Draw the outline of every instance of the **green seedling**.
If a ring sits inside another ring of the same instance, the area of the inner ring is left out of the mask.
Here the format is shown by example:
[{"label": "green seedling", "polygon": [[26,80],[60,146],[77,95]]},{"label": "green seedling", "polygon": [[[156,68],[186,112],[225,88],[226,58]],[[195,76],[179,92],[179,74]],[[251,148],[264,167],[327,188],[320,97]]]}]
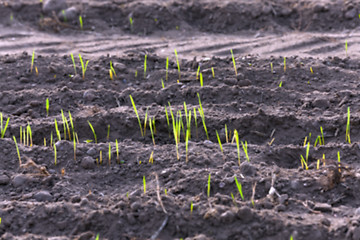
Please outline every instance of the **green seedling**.
[{"label": "green seedling", "polygon": [[167,189],[165,187],[164,192],[164,194],[167,195]]},{"label": "green seedling", "polygon": [[325,145],[324,138],[323,129],[321,125],[320,127],[321,137],[322,141],[322,145]]},{"label": "green seedling", "polygon": [[67,18],[65,12],[65,10],[62,10],[61,12],[63,16],[64,20],[64,22],[67,22]]},{"label": "green seedling", "polygon": [[211,185],[210,187],[211,178],[211,174],[209,173],[208,179],[207,194],[208,199],[210,196],[210,191]]},{"label": "green seedling", "polygon": [[164,89],[165,88],[163,79],[161,79],[162,88]]},{"label": "green seedling", "polygon": [[6,121],[5,126],[3,124],[3,115],[1,111],[0,113],[0,126],[1,134],[1,138],[4,138],[6,131],[10,120],[9,116]]},{"label": "green seedling", "polygon": [[153,156],[154,152],[153,150],[152,153],[150,155],[149,159],[149,163],[153,164],[154,160]]},{"label": "green seedling", "polygon": [[234,137],[236,142],[237,148],[238,162],[239,167],[240,165],[240,151],[239,142],[239,138],[237,130],[234,130]]},{"label": "green seedling", "polygon": [[207,140],[209,140],[208,132],[206,126],[205,121],[205,117],[201,102],[200,96],[198,92],[197,94],[199,102],[199,113],[202,120],[203,125],[205,133],[206,133]]},{"label": "green seedling", "polygon": [[348,43],[346,39],[345,42],[345,47],[346,57],[348,56],[348,52],[347,54],[348,48]]},{"label": "green seedling", "polygon": [[308,170],[308,165],[306,161],[302,155],[300,156],[301,160],[301,163],[303,170],[305,165],[305,169]]},{"label": "green seedling", "polygon": [[186,150],[186,164],[188,161],[188,143],[190,135],[190,129],[187,129],[186,134],[185,146]]},{"label": "green seedling", "polygon": [[179,77],[179,81],[181,77],[180,66],[179,61],[176,49],[174,49],[174,51],[176,59],[178,71]]},{"label": "green seedling", "polygon": [[138,72],[139,71],[135,70],[135,78],[137,78]]},{"label": "green seedling", "polygon": [[306,163],[308,164],[309,153],[310,147],[310,140],[307,144],[306,153]]},{"label": "green seedling", "polygon": [[114,76],[113,78],[113,74],[110,68],[109,73],[110,80],[112,80],[113,82]]},{"label": "green seedling", "polygon": [[13,15],[13,13],[11,13],[10,16],[10,21],[12,22],[14,18]]},{"label": "green seedling", "polygon": [[20,158],[20,153],[17,142],[15,136],[13,136],[13,139],[15,143],[16,148],[19,161],[19,166],[22,165],[21,156]]},{"label": "green seedling", "polygon": [[129,17],[130,29],[132,33],[133,31],[133,21],[132,17]]},{"label": "green seedling", "polygon": [[145,195],[146,193],[146,179],[144,175],[143,177],[143,189]]},{"label": "green seedling", "polygon": [[94,140],[97,145],[97,137],[94,129],[92,125],[89,121],[87,121],[89,126],[90,127],[92,132],[94,136]]},{"label": "green seedling", "polygon": [[200,69],[200,65],[199,64],[196,74],[196,80],[200,79],[199,78]]},{"label": "green seedling", "polygon": [[85,66],[83,60],[81,56],[81,54],[79,54],[79,59],[81,64],[82,70],[82,76],[83,80],[85,79],[85,75],[89,61],[88,59],[85,64]]},{"label": "green seedling", "polygon": [[96,236],[96,239],[94,240],[99,240],[99,235],[100,237],[99,232]]},{"label": "green seedling", "polygon": [[100,150],[99,155],[99,161],[100,165],[102,165],[102,161],[103,163],[102,158],[102,150]]},{"label": "green seedling", "polygon": [[107,141],[109,141],[110,135],[110,124],[108,124],[107,135]]},{"label": "green seedling", "polygon": [[203,87],[203,77],[201,72],[200,75],[200,86]]},{"label": "green seedling", "polygon": [[61,113],[63,125],[64,131],[64,140],[66,140],[66,122],[67,122],[66,118],[62,109],[61,108]]},{"label": "green seedling", "polygon": [[193,202],[191,200],[190,205],[190,212],[192,215],[193,211]]},{"label": "green seedling", "polygon": [[211,67],[212,73],[212,77],[215,78],[215,74],[214,69],[215,68]]},{"label": "green seedling", "polygon": [[24,145],[29,146],[29,129],[30,128],[26,127],[26,139],[23,139],[25,140],[23,141],[27,143]]},{"label": "green seedling", "polygon": [[110,61],[110,71],[112,74],[113,75],[116,77],[117,77],[117,75],[114,68],[112,64],[112,61]]},{"label": "green seedling", "polygon": [[320,159],[318,159],[317,162],[316,169],[319,170],[320,164]]},{"label": "green seedling", "polygon": [[283,83],[284,82],[280,81],[279,86],[279,88],[281,88]]},{"label": "green seedling", "polygon": [[146,79],[146,75],[147,65],[147,54],[145,54],[144,65],[144,79]]},{"label": "green seedling", "polygon": [[57,164],[57,153],[56,144],[53,145],[54,151],[54,163],[56,167]]},{"label": "green seedling", "polygon": [[46,102],[46,113],[48,117],[49,115],[49,100],[47,97]]},{"label": "green seedling", "polygon": [[81,14],[79,17],[79,22],[81,30],[83,30],[83,22]]},{"label": "green seedling", "polygon": [[48,146],[52,147],[53,143],[53,133],[51,130],[50,139],[50,145]]},{"label": "green seedling", "polygon": [[310,67],[310,71],[312,75],[314,72],[313,73],[313,69],[314,68]]},{"label": "green seedling", "polygon": [[273,74],[274,72],[273,68],[273,64],[274,63],[270,62],[271,73]]},{"label": "green seedling", "polygon": [[181,123],[180,124],[179,114],[177,114],[176,118],[176,122],[173,113],[171,110],[170,103],[169,103],[171,118],[172,116],[173,133],[175,141],[176,146],[177,160],[181,159],[180,158],[179,151],[180,133]]},{"label": "green seedling", "polygon": [[168,81],[168,73],[169,61],[169,57],[167,57],[166,60],[166,75],[165,80]]},{"label": "green seedling", "polygon": [[30,141],[28,141],[28,146],[32,147],[33,145],[32,135],[32,131],[30,126],[28,122],[27,129],[27,134],[28,132],[27,136],[28,135],[30,139]]},{"label": "green seedling", "polygon": [[56,134],[59,142],[60,140],[61,142],[61,137],[60,130],[59,132],[57,121],[55,117],[54,121]]},{"label": "green seedling", "polygon": [[70,55],[71,57],[74,69],[75,75],[77,74],[76,66],[73,54],[71,53]]},{"label": "green seedling", "polygon": [[76,141],[75,134],[73,134],[73,142],[74,156],[74,161],[76,161]]},{"label": "green seedling", "polygon": [[144,126],[144,136],[146,136],[146,128],[147,122],[148,112],[148,108],[147,108],[145,113]]},{"label": "green seedling", "polygon": [[293,240],[293,236],[291,234],[290,236],[290,240]]},{"label": "green seedling", "polygon": [[111,145],[109,142],[108,153],[109,166],[111,166],[111,156],[112,158],[111,149]]},{"label": "green seedling", "polygon": [[166,105],[164,106],[165,108],[165,112],[167,123],[169,134],[170,137],[170,126],[168,113]]},{"label": "green seedling", "polygon": [[196,109],[195,108],[193,109],[194,115],[195,126],[196,130],[195,128],[196,133],[196,137],[198,140],[198,129],[197,118]]},{"label": "green seedling", "polygon": [[244,202],[244,197],[242,191],[242,187],[241,183],[239,183],[235,175],[234,178],[237,188],[242,199]]},{"label": "green seedling", "polygon": [[231,191],[231,195],[230,193],[232,199],[235,206],[236,208],[237,206],[236,201],[234,196],[232,192]]},{"label": "green seedling", "polygon": [[286,65],[286,58],[285,56],[283,61],[284,63],[284,73],[286,73],[286,68],[287,70]]},{"label": "green seedling", "polygon": [[321,147],[322,143],[321,145],[321,139],[320,135],[318,135],[315,141],[314,146],[315,148],[317,145],[318,142]]},{"label": "green seedling", "polygon": [[134,109],[134,111],[137,117],[141,133],[141,136],[144,137],[144,133],[143,132],[140,118],[138,113],[136,107],[135,103],[131,95],[129,95],[130,99]]},{"label": "green seedling", "polygon": [[[155,146],[154,132],[153,127],[152,121],[150,117],[149,120],[149,125],[151,133],[153,144]],[[155,120],[155,117],[154,118]]]},{"label": "green seedling", "polygon": [[22,144],[22,137],[23,139],[22,134],[23,136],[22,126],[20,126],[20,144]]},{"label": "green seedling", "polygon": [[350,133],[350,107],[348,107],[347,110],[347,119],[346,132],[345,141],[349,143],[350,144],[351,144]]},{"label": "green seedling", "polygon": [[31,67],[30,72],[32,73],[34,65],[35,51],[36,50],[33,50],[31,62]]},{"label": "green seedling", "polygon": [[216,129],[216,133],[219,145],[220,149],[222,153],[223,154],[224,154],[222,145],[220,137],[217,130]]},{"label": "green seedling", "polygon": [[116,149],[117,161],[118,165],[120,163],[119,154],[119,149],[118,142],[117,138],[115,142],[116,144]]},{"label": "green seedling", "polygon": [[248,153],[247,141],[244,142],[244,144],[241,140],[241,144],[243,148],[247,161],[250,162],[249,158]]},{"label": "green seedling", "polygon": [[233,54],[233,50],[231,49],[230,51],[231,53],[233,65],[235,73],[236,77],[237,75],[237,69],[235,59]]},{"label": "green seedling", "polygon": [[72,121],[72,116],[69,110],[68,112],[69,116],[69,120],[72,130],[73,136],[75,134],[73,120]]},{"label": "green seedling", "polygon": [[225,123],[225,131],[226,143],[229,143],[228,133],[227,126]]},{"label": "green seedling", "polygon": [[340,164],[341,161],[340,156],[340,152],[338,150],[337,155],[338,161]]},{"label": "green seedling", "polygon": [[44,137],[43,141],[44,139],[44,147],[46,147],[46,138]]}]

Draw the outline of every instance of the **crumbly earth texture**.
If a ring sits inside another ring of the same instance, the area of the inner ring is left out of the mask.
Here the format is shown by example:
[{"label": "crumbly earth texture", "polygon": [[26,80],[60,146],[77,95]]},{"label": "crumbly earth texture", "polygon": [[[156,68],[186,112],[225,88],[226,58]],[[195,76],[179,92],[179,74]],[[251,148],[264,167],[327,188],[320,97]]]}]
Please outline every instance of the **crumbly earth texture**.
[{"label": "crumbly earth texture", "polygon": [[[359,164],[360,150],[359,81],[360,59],[359,15],[360,5],[357,1],[329,0],[313,1],[267,0],[249,1],[192,0],[182,1],[167,0],[58,1],[59,9],[51,1],[25,0],[0,0],[0,110],[2,114],[0,148],[0,239],[38,240],[93,239],[202,239],[360,239],[360,177]],[[79,53],[83,62],[86,71],[82,70]],[[130,96],[136,105],[135,111]],[[14,137],[19,149],[19,158]]]}]

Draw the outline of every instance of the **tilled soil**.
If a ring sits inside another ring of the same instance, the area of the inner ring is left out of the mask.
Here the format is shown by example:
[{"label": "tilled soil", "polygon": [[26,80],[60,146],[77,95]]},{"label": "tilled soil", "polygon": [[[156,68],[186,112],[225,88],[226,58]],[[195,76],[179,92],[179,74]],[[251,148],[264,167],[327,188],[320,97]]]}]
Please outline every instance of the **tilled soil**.
[{"label": "tilled soil", "polygon": [[[3,115],[2,130],[9,117],[9,124],[0,143],[0,239],[83,239],[148,239],[360,239],[360,174],[358,160],[360,155],[359,83],[358,37],[356,31],[359,24],[358,3],[349,1],[277,1],[134,1],[68,1],[68,6],[75,6],[84,19],[84,27],[81,31],[77,18],[66,20],[45,13],[38,1],[0,1],[0,90],[0,111]],[[174,124],[179,117],[180,110],[182,121],[178,149],[174,136]],[[89,60],[87,70],[83,76],[78,54],[82,55],[84,63]],[[134,99],[141,123],[140,127],[130,96]],[[191,111],[190,134],[186,132],[189,113]],[[77,65],[74,70],[71,52]],[[49,111],[45,110],[47,98],[49,102]],[[179,65],[173,50],[177,49]],[[31,62],[33,51],[35,56],[32,69]],[[14,138],[19,146],[19,159]],[[230,50],[234,53],[235,69]],[[237,131],[239,142],[233,137]],[[248,155],[243,149],[247,143]],[[236,181],[242,186],[241,194]],[[301,155],[307,164],[301,162]]]}]

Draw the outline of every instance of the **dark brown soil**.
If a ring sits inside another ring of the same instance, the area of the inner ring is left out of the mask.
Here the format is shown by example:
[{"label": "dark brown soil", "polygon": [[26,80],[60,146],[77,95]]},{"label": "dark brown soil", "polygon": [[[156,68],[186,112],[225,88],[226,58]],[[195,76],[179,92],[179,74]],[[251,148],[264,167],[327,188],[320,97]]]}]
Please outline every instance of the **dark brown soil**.
[{"label": "dark brown soil", "polygon": [[[76,6],[84,19],[84,30],[80,29],[77,19],[65,22],[43,12],[40,1],[0,1],[0,111],[3,115],[3,124],[10,118],[4,138],[0,139],[0,239],[97,239],[141,239],[360,239],[360,174],[358,160],[360,156],[359,58],[358,13],[359,3],[350,1],[235,1],[96,1],[68,1],[68,6]],[[183,123],[186,129],[184,102],[191,112],[191,136],[186,154],[185,129],[181,130],[178,160],[171,116],[168,124],[166,113],[181,111]],[[156,129],[153,143],[149,123],[143,138],[130,96],[134,99],[143,129],[145,116],[154,120]],[[70,111],[78,139],[74,160],[73,134],[64,128],[61,110],[70,123]],[[240,162],[236,142],[230,142],[236,129],[240,140],[248,144],[248,162],[240,141]],[[30,125],[32,133],[32,146],[20,138],[20,130]],[[310,143],[307,171],[301,164],[301,155],[306,158],[305,141]],[[90,63],[83,79],[78,54]],[[199,96],[204,112],[208,139],[198,110]],[[351,144],[346,139],[347,113],[349,107]],[[320,135],[323,128],[324,144],[314,146],[316,138]],[[201,88],[197,74],[198,66],[205,82]],[[116,74],[111,81],[109,74],[111,61]],[[243,200],[237,188],[235,177],[242,186]],[[173,49],[178,49],[180,75]],[[13,136],[17,140],[21,157],[19,161]],[[230,49],[234,52],[237,76],[234,69]],[[61,141],[56,135],[55,118],[61,135]],[[69,54],[74,53],[77,75]],[[222,143],[223,154],[219,147],[216,130]],[[31,72],[31,60],[35,49],[34,67]],[[46,111],[46,98],[50,102],[49,115]],[[89,122],[96,132],[96,144]],[[168,79],[166,68],[167,56],[169,60]],[[134,19],[133,27],[129,23],[129,15]],[[225,125],[230,136],[226,142]],[[197,125],[194,118],[194,108],[197,112]],[[120,150],[117,158],[116,141]],[[146,56],[146,74],[143,68]]]}]

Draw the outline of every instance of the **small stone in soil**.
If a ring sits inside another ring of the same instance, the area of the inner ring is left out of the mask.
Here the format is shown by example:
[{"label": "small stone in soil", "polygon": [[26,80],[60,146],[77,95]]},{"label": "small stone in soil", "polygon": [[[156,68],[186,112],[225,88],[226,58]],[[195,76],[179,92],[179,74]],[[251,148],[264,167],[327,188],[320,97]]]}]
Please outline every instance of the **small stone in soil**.
[{"label": "small stone in soil", "polygon": [[52,201],[52,197],[53,198],[51,194],[47,191],[40,191],[35,194],[34,195],[34,199],[39,202]]}]

